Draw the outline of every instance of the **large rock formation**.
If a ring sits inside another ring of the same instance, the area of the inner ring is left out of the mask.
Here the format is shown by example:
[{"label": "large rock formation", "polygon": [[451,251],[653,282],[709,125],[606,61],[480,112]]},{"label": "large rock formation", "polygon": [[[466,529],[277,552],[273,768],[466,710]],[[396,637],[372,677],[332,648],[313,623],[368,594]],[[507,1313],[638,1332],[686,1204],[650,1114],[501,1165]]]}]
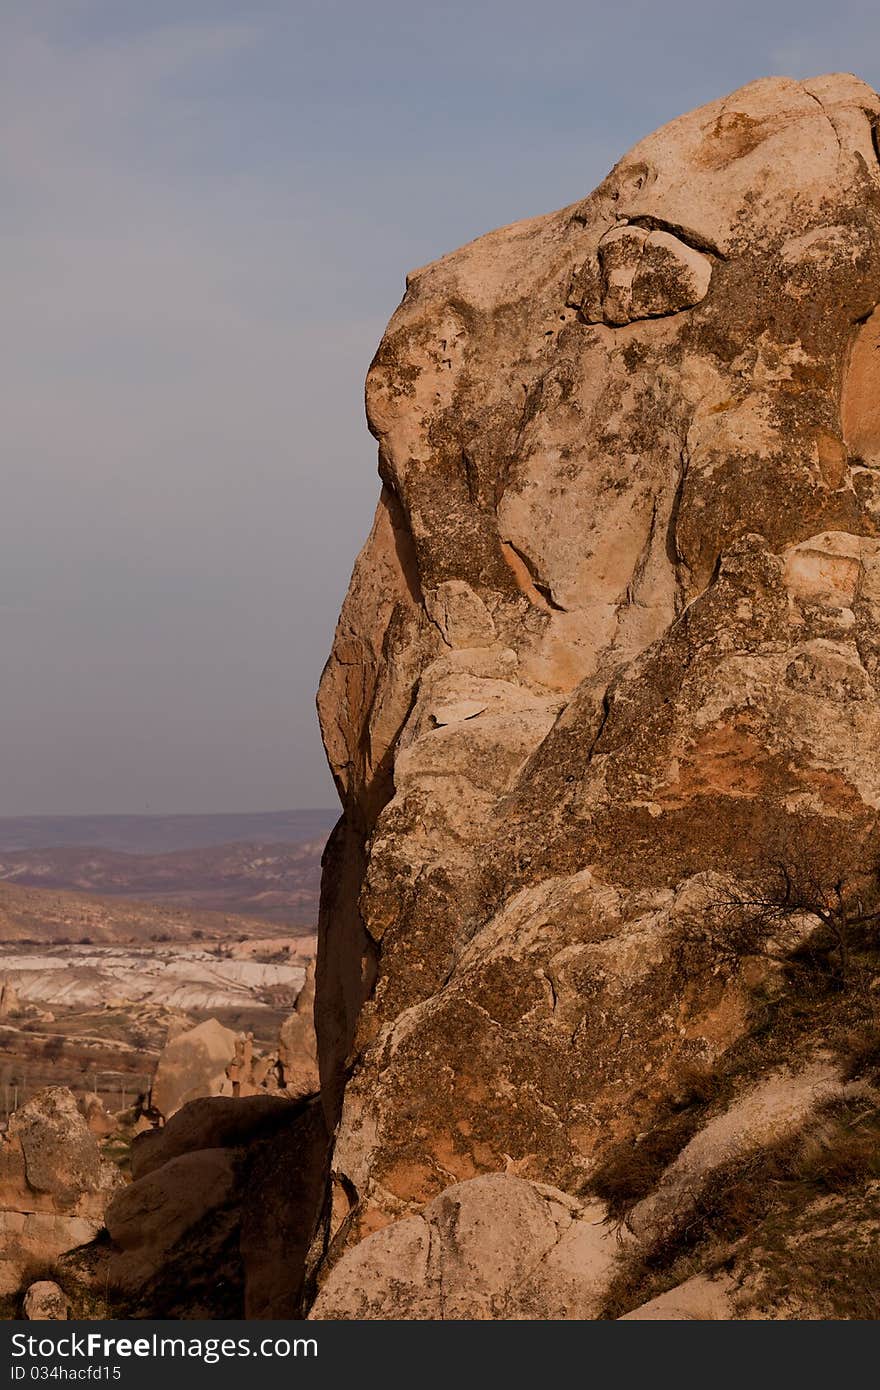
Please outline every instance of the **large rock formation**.
[{"label": "large rock formation", "polygon": [[237,1097],[216,1096],[193,1099],[175,1112],[164,1126],[138,1135],[131,1146],[131,1182],[113,1195],[104,1215],[105,1230],[97,1241],[62,1258],[56,1271],[77,1317],[250,1318],[297,1317],[303,1312],[309,1252],[322,1204],[328,1140],[321,1107],[313,1097],[294,1101],[282,1095],[261,1094]]},{"label": "large rock formation", "polygon": [[[700,1131],[730,1112],[743,1132],[737,1155],[794,1143],[791,1127],[750,1133],[755,1096],[784,1062],[792,1078],[829,1073],[798,1120],[797,1145],[821,1107],[850,1105],[851,1053],[870,1056],[880,838],[880,98],[854,76],[763,80],[671,123],[628,153],[591,195],[557,213],[502,229],[413,274],[369,372],[366,401],[383,487],[372,533],[356,565],[318,697],[324,738],[345,811],[326,851],[316,1008],[324,1104],[333,1131],[332,1200],[316,1315],[437,1315],[439,1254],[425,1245],[474,1183],[488,1211],[505,1209],[513,1173],[534,1220],[533,1270],[557,1244],[558,1212],[578,1229],[583,1199],[636,1206]],[[636,1234],[643,1271],[604,1305],[619,1312],[649,1298],[651,1277],[675,1281],[675,1254],[646,1217]],[[517,1302],[501,1284],[446,1315],[498,1316]],[[545,1308],[599,1308],[593,1273],[583,1273],[577,1294],[545,1297]],[[487,1236],[484,1271],[470,1230],[473,1288],[489,1288],[494,1246]],[[381,1280],[399,1256],[408,1276],[396,1302]],[[711,1171],[740,1162],[722,1148]]]}]

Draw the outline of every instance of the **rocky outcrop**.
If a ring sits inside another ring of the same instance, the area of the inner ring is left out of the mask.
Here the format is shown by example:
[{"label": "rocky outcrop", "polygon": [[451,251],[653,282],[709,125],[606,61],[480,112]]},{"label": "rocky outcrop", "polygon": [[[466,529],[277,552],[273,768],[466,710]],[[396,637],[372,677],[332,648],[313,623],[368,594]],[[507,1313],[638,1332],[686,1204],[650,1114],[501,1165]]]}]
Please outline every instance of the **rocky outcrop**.
[{"label": "rocky outcrop", "polygon": [[159,1057],[150,1092],[150,1107],[167,1120],[189,1101],[210,1095],[232,1094],[232,1083],[227,1074],[227,1069],[235,1060],[238,1034],[211,1018],[189,1029],[176,1033],[168,1042]]},{"label": "rocky outcrop", "polygon": [[[318,1316],[451,1316],[439,1299],[444,1204],[461,1191],[482,1193],[488,1213],[510,1164],[541,1210],[551,1187],[578,1229],[582,1202],[631,1190],[627,1214],[711,1123],[742,1132],[716,1171],[783,1142],[749,1133],[758,1111],[736,1107],[785,1065],[798,1075],[824,1069],[844,1088],[853,1033],[869,1053],[871,980],[876,979],[880,792],[880,356],[880,98],[856,78],[840,74],[807,82],[768,78],[673,122],[630,151],[591,195],[557,213],[502,229],[412,274],[367,378],[367,407],[383,485],[373,530],[356,565],[318,697],[324,739],[345,811],[326,852],[315,1010],[324,1106],[335,1137]],[[461,1316],[504,1316],[525,1306],[504,1275]],[[496,1255],[475,1236],[468,1279],[480,1290]],[[626,1312],[652,1291],[643,1280],[603,1306]],[[553,1316],[592,1316],[581,1291]],[[826,1102],[815,1094],[798,1123],[816,1124]],[[529,1269],[546,1258],[537,1215]],[[642,1231],[655,1279],[661,1254]]]},{"label": "rocky outcrop", "polygon": [[[307,1259],[322,1205],[328,1141],[321,1106],[313,1099],[296,1102],[276,1096],[261,1095],[237,1098],[214,1097],[195,1100],[178,1109],[163,1128],[140,1135],[132,1145],[132,1182],[117,1194],[106,1210],[104,1239],[64,1263],[64,1273],[75,1296],[77,1316],[106,1316],[187,1318],[200,1317],[293,1317],[301,1315],[308,1274]],[[109,1307],[99,1304],[106,1288],[113,1291]]]},{"label": "rocky outcrop", "polygon": [[0,1140],[0,1294],[17,1293],[24,1279],[50,1266],[63,1253],[92,1239],[102,1227],[105,1206],[124,1181],[118,1169],[102,1158],[99,1148],[70,1092],[62,1088],[46,1088],[11,1115],[6,1133]]}]

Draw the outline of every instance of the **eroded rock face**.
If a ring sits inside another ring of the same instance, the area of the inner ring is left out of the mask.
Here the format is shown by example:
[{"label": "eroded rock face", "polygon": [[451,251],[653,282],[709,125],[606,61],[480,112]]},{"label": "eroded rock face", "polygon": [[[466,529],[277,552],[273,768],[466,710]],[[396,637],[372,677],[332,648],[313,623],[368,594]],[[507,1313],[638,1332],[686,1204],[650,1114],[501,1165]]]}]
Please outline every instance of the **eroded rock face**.
[{"label": "eroded rock face", "polygon": [[373,531],[357,563],[318,697],[325,742],[345,809],[326,856],[316,1011],[324,1100],[335,1135],[330,1264],[347,1248],[339,1270],[392,1221],[423,1221],[446,1189],[506,1170],[576,1198],[609,1142],[637,1135],[693,1062],[713,1063],[749,1033],[756,993],[784,990],[779,967],[730,947],[713,907],[783,847],[809,841],[824,872],[875,844],[880,804],[880,523],[877,349],[880,290],[880,98],[857,79],[841,74],[804,83],[769,78],[677,120],[635,147],[589,197],[555,214],[502,229],[413,274],[368,375],[367,404],[384,486]]}]

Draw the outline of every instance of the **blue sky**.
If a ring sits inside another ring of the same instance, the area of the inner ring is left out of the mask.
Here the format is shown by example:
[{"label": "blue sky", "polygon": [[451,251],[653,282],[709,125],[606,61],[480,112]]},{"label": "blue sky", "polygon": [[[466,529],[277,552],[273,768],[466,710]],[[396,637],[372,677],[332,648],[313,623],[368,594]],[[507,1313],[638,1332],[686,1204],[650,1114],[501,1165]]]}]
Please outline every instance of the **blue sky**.
[{"label": "blue sky", "polygon": [[850,70],[880,85],[880,8],[874,3],[590,3],[433,3],[339,0],[242,3],[152,0],[0,0],[0,409],[3,426],[0,522],[0,648],[3,665],[0,813],[265,809],[333,803],[313,713],[313,695],[355,554],[368,529],[377,492],[374,446],[363,425],[362,376],[401,292],[406,271],[497,225],[558,207],[587,193],[633,142],[669,118],[761,75]]}]

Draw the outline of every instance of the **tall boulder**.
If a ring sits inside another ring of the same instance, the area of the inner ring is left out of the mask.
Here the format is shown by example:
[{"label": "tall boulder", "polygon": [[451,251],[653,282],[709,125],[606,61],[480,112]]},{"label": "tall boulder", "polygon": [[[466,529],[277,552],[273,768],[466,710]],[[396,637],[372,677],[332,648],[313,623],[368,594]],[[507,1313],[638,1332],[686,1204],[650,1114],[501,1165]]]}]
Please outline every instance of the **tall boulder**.
[{"label": "tall boulder", "polygon": [[[761,80],[673,122],[637,145],[593,192],[559,212],[501,229],[411,274],[366,381],[369,425],[378,441],[382,489],[373,530],[356,564],[318,696],[324,741],[344,808],[325,855],[315,1013],[323,1100],[335,1141],[324,1275],[337,1281],[325,1307],[346,1307],[339,1290],[369,1283],[368,1246],[386,1263],[397,1239],[374,1234],[405,1221],[412,1260],[445,1190],[508,1171],[579,1200],[614,1145],[635,1145],[685,1088],[685,1075],[746,1056],[733,1088],[760,1081],[761,1049],[745,1047],[768,1000],[785,1017],[796,948],[821,936],[823,893],[871,908],[880,810],[880,98],[854,76]],[[740,931],[754,880],[780,867],[789,884],[775,899],[777,942]],[[787,1047],[806,1064],[820,1037],[793,1022]],[[393,1298],[382,1295],[373,1316],[394,1316]]]},{"label": "tall boulder", "polygon": [[0,1018],[13,1017],[21,1012],[21,1003],[14,983],[10,980],[0,978]]},{"label": "tall boulder", "polygon": [[306,1095],[317,1092],[320,1086],[317,1058],[317,1040],[314,1023],[315,983],[315,961],[313,957],[309,962],[303,987],[297,998],[295,1008],[281,1026],[279,1037],[278,1060],[280,1064],[284,1088],[292,1095]]},{"label": "tall boulder", "polygon": [[158,1060],[150,1092],[150,1106],[167,1120],[185,1104],[198,1098],[232,1093],[232,1084],[227,1075],[227,1068],[234,1061],[239,1034],[211,1018],[193,1027],[176,1033],[166,1044]]}]

